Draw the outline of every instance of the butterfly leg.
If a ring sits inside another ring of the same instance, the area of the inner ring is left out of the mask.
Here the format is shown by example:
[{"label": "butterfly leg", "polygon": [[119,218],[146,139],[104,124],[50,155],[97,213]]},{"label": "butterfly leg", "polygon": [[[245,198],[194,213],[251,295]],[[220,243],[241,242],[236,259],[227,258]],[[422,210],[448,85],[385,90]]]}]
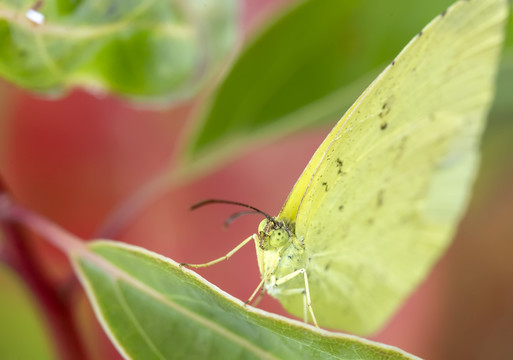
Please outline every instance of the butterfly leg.
[{"label": "butterfly leg", "polygon": [[255,307],[257,306],[263,297],[265,292],[265,290],[263,286],[261,288],[260,286],[260,291],[257,298],[253,302],[252,306]]},{"label": "butterfly leg", "polygon": [[317,327],[319,327],[317,323],[316,318],[313,311],[308,283],[308,279],[305,268],[300,269],[295,271],[275,281],[275,285],[278,286],[292,279],[301,274],[303,274],[305,287],[302,289],[297,289],[291,290],[296,292],[299,290],[303,293],[305,304],[305,314],[307,308],[312,318],[313,324]]},{"label": "butterfly leg", "polygon": [[263,292],[263,287],[262,287],[265,281],[265,279],[262,279],[262,280],[254,291],[250,297],[245,303],[245,305],[250,303],[253,299],[259,290],[260,290],[261,295]]},{"label": "butterfly leg", "polygon": [[221,257],[206,263],[200,264],[194,264],[182,263],[179,265],[192,268],[198,268],[207,267],[228,259],[250,241],[254,239],[256,235],[252,235],[243,241],[233,249],[225,255]]}]

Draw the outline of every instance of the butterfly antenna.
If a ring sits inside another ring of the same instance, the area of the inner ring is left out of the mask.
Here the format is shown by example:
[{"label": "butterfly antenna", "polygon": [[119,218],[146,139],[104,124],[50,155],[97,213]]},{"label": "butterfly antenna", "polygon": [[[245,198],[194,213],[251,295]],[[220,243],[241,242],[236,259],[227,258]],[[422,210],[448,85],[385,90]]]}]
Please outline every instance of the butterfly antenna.
[{"label": "butterfly antenna", "polygon": [[224,227],[227,228],[231,225],[232,222],[238,218],[246,215],[255,214],[261,214],[253,210],[246,210],[244,211],[236,212],[227,218],[224,223]]},{"label": "butterfly antenna", "polygon": [[[251,213],[253,212],[258,213],[264,216],[269,220],[275,223],[273,217],[262,211],[250,205],[238,202],[228,200],[214,199],[207,199],[192,205],[190,209],[193,210],[197,209],[206,205],[213,204],[227,204],[245,207],[250,209],[253,211],[251,212],[245,212],[247,213]],[[236,218],[243,215],[243,214],[239,215],[237,215],[234,219],[230,221],[230,223]],[[242,213],[241,211],[240,213],[233,214],[229,219],[233,217],[234,215]]]}]

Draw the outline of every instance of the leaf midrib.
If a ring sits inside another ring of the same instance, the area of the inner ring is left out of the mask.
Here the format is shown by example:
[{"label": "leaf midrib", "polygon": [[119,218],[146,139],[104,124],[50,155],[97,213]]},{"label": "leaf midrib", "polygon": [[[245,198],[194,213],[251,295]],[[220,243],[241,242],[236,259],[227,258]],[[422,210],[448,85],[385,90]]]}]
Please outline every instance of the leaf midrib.
[{"label": "leaf midrib", "polygon": [[[82,279],[89,283],[89,279],[85,275],[80,264],[80,259],[86,260],[103,270],[105,274],[111,277],[113,282],[119,281],[123,281],[127,284],[139,290],[163,304],[171,308],[192,320],[208,328],[212,331],[240,346],[246,349],[260,358],[267,359],[278,359],[278,358],[216,323],[208,320],[170,300],[154,289],[143,283],[109,262],[104,258],[97,254],[86,249],[74,254],[72,257],[77,266],[76,268]],[[96,297],[91,286],[86,286],[86,291],[89,292],[92,299],[97,302]],[[101,307],[97,306],[98,310]],[[114,338],[115,336],[111,333]]]}]

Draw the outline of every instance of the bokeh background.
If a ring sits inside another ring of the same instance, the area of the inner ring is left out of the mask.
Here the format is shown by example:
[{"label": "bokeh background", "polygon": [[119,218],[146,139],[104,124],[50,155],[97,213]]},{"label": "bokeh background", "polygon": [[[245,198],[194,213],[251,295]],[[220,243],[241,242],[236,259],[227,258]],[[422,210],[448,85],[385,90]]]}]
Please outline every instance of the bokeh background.
[{"label": "bokeh background", "polygon": [[[117,205],[167,167],[197,110],[200,99],[185,101],[169,109],[148,109],[113,95],[100,95],[77,89],[58,99],[49,99],[0,80],[0,172],[16,200],[84,239],[91,239]],[[495,109],[483,143],[483,163],[472,201],[453,244],[428,277],[383,330],[371,338],[429,359],[504,359],[513,358],[513,212],[513,115],[502,107]],[[324,126],[256,147],[235,159],[183,185],[169,190],[150,203],[114,239],[150,249],[180,262],[204,262],[222,255],[256,230],[260,219],[253,216],[241,217],[228,229],[223,228],[224,219],[239,209],[222,205],[189,211],[190,205],[205,198],[223,198],[251,204],[271,214],[278,213],[288,193],[311,156],[331,127]],[[86,358],[95,359],[120,358],[104,334],[72,273],[66,257],[36,236],[32,236],[28,248],[39,268],[55,286],[71,287],[75,307],[70,315],[79,332]],[[248,245],[228,261],[198,272],[210,281],[241,300],[246,300],[260,281],[254,246]],[[240,9],[242,39],[248,38],[274,13],[291,1],[245,0]],[[35,305],[40,326],[48,330],[44,309],[16,278],[14,273],[1,279],[1,307],[15,310],[18,303],[9,301],[9,292],[21,291],[24,297]],[[4,321],[0,321],[0,336],[10,334],[12,341],[27,341],[29,330],[15,327],[19,320],[13,317],[7,318],[4,310]],[[285,315],[278,302],[266,295],[259,307]]]}]

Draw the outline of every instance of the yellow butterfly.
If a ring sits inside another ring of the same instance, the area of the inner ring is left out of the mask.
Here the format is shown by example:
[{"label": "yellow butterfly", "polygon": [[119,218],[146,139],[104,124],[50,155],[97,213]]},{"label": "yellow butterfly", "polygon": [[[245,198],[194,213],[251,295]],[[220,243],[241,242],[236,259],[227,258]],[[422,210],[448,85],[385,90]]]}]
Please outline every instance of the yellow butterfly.
[{"label": "yellow butterfly", "polygon": [[419,33],[365,91],[336,125],[315,153],[290,193],[279,215],[275,217],[266,216],[258,228],[258,233],[248,238],[224,257],[195,267],[210,265],[227,258],[251,240],[255,241],[263,288],[282,303],[286,310],[297,316],[306,316],[307,309],[314,324],[361,334],[370,333],[378,329],[422,279],[427,270],[447,247],[466,206],[479,161],[479,143],[492,97],[508,6],[506,0],[470,0],[458,2],[436,18]]}]

